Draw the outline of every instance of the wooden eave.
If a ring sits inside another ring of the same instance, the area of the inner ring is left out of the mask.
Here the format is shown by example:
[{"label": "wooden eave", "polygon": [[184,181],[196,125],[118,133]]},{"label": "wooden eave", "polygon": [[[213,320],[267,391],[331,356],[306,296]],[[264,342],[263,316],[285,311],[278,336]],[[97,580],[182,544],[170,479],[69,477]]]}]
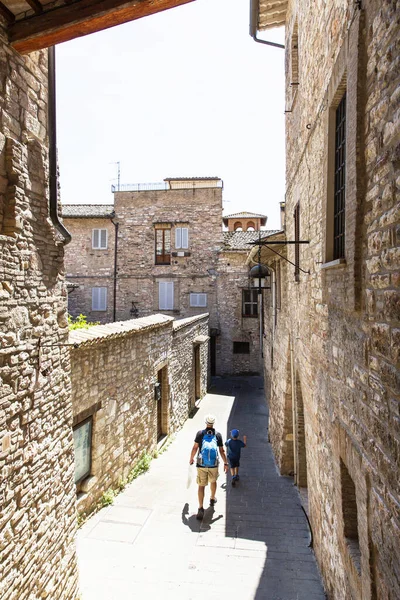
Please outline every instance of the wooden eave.
[{"label": "wooden eave", "polygon": [[0,13],[8,23],[6,27],[11,45],[21,54],[25,54],[115,26],[191,2],[195,0],[63,0],[50,4],[44,0],[25,0],[28,12],[16,14],[21,8],[21,0],[1,0],[0,5]]}]

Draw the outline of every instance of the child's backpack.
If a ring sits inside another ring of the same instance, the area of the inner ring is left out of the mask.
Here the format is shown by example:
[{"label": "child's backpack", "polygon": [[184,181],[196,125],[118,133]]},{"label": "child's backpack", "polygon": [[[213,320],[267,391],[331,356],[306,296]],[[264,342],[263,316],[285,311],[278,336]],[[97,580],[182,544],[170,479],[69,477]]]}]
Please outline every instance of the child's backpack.
[{"label": "child's backpack", "polygon": [[218,448],[216,435],[211,431],[204,431],[202,443],[201,448],[199,452],[198,459],[198,465],[206,467],[218,467]]}]

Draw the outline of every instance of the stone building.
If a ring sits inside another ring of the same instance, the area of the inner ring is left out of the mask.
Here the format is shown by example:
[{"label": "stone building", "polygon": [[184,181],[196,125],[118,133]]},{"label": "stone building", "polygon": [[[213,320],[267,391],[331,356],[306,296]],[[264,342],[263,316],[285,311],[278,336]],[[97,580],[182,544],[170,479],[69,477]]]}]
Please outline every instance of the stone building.
[{"label": "stone building", "polygon": [[126,479],[144,451],[151,455],[167,437],[180,429],[198,401],[206,394],[208,382],[208,315],[202,315],[176,321],[171,316],[157,315],[105,325],[94,326],[89,329],[72,331],[70,335],[71,351],[71,379],[76,463],[75,474],[78,496],[79,513],[92,511],[107,489],[117,489],[120,481]]},{"label": "stone building", "polygon": [[72,406],[70,399],[69,356],[67,346],[68,330],[63,261],[63,241],[49,217],[48,80],[48,59],[45,50],[23,57],[10,47],[4,29],[0,26],[2,98],[0,144],[0,320],[1,324],[0,363],[0,594],[2,600],[46,597],[75,599],[77,592],[77,575],[74,538],[76,526],[76,502],[73,475]]},{"label": "stone building", "polygon": [[[162,183],[125,185],[120,191],[114,190],[114,205],[63,205],[63,222],[72,234],[72,241],[66,250],[66,267],[68,281],[75,286],[69,293],[69,310],[72,317],[83,313],[89,320],[104,323],[159,313],[184,318],[208,312],[211,337],[210,343],[211,373],[220,375],[232,373],[258,373],[262,370],[259,337],[259,313],[257,296],[249,287],[249,269],[245,262],[250,244],[260,235],[254,229],[266,225],[266,216],[253,213],[242,213],[242,230],[237,230],[238,215],[229,215],[222,220],[222,181],[217,177],[197,178],[167,178]],[[228,231],[223,231],[223,221],[228,227]]]},{"label": "stone building", "polygon": [[270,385],[270,437],[281,473],[293,475],[307,503],[315,550],[330,600],[393,600],[400,597],[399,390],[399,252],[398,245],[400,138],[398,123],[400,94],[398,2],[382,2],[303,3],[292,0],[275,2],[253,0],[252,32],[284,24],[286,32],[286,144],[287,148],[285,230],[263,240],[262,261],[270,268],[274,282],[266,303],[264,352],[266,377]]},{"label": "stone building", "polygon": [[0,4],[0,83],[1,110],[0,129],[0,475],[0,596],[2,600],[31,600],[38,598],[57,600],[77,600],[78,588],[75,545],[76,519],[76,504],[69,353],[68,348],[67,298],[63,266],[64,246],[70,236],[57,217],[57,164],[56,153],[54,52],[45,48],[75,37],[182,4],[188,0],[164,0],[157,2],[126,2],[124,12],[95,3],[81,11],[83,1],[48,3],[8,1]]}]

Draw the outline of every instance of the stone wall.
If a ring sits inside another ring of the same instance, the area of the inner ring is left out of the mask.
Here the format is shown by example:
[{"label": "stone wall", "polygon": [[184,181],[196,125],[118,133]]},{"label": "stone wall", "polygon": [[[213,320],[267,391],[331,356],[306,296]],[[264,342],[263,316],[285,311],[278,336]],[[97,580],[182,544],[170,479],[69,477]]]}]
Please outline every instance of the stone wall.
[{"label": "stone wall", "polygon": [[[151,453],[156,449],[158,440],[177,431],[187,418],[195,400],[194,347],[199,345],[199,385],[200,397],[206,393],[207,386],[208,336],[208,314],[174,322],[170,316],[154,315],[145,318],[92,327],[88,330],[77,330],[70,333],[72,397],[75,426],[89,418],[92,419],[91,467],[89,476],[78,484],[78,507],[80,512],[90,512],[108,488],[117,487],[119,479],[125,479],[144,451]],[[156,390],[157,384],[161,384],[158,397]]]},{"label": "stone wall", "polygon": [[[215,186],[218,182],[192,180],[180,183],[187,188],[114,192],[115,204],[108,212],[114,214],[113,221],[118,223],[116,301],[116,319],[132,319],[131,308],[136,308],[139,317],[160,313],[180,318],[200,315],[206,310],[210,316],[210,327],[217,335],[212,339],[217,354],[214,374],[221,375],[262,372],[259,338],[259,319],[242,317],[242,289],[249,287],[248,268],[246,264],[248,242],[254,238],[250,233],[241,232],[228,239],[222,229],[222,187],[195,187],[200,185]],[[67,281],[80,286],[69,291],[69,313],[75,317],[81,313],[87,316],[89,321],[111,322],[113,318],[115,229],[110,217],[88,217],[97,209],[97,215],[104,214],[104,206],[64,206],[64,222],[72,234],[72,241],[66,251]],[[155,265],[155,228],[161,224],[167,226],[171,236],[171,265]],[[159,287],[162,282],[173,283],[173,304],[170,310],[160,310]],[[107,309],[101,312],[92,310],[92,288],[107,287]],[[109,242],[106,250],[92,250],[92,232],[94,228],[107,228]],[[185,249],[175,248],[175,232],[177,227],[186,227],[189,233],[189,247]],[[190,306],[190,293],[207,294],[207,306]],[[234,341],[250,343],[250,354],[233,353]],[[259,225],[261,219],[254,219],[254,223]]]},{"label": "stone wall", "polygon": [[[259,321],[258,317],[244,317],[242,313],[242,291],[249,288],[249,268],[246,264],[247,251],[221,252],[218,267],[218,315],[220,326],[220,335],[216,337],[217,349],[217,374],[225,375],[234,374],[259,374],[262,370],[262,362],[260,350]],[[249,344],[249,353],[234,353],[233,348],[234,342],[245,342]]]},{"label": "stone wall", "polygon": [[[115,227],[109,218],[64,218],[63,222],[72,236],[72,242],[66,247],[65,256],[67,281],[79,285],[76,289],[69,291],[68,302],[68,309],[70,314],[75,317],[83,313],[89,322],[107,323],[113,320],[114,278]],[[92,291],[93,287],[107,287],[107,302],[105,311],[92,311]],[[92,233],[93,229],[107,229],[107,249],[92,249]]]},{"label": "stone wall", "polygon": [[[171,382],[170,386],[171,396],[171,410],[170,425],[173,432],[181,428],[191,412],[195,407],[197,400],[201,399],[207,392],[209,380],[209,351],[208,320],[202,315],[179,320],[173,322],[173,336],[170,357]],[[198,357],[195,356],[198,351]],[[198,362],[196,367],[196,358]],[[196,384],[196,376],[198,379]]]},{"label": "stone wall", "polygon": [[23,58],[11,49],[4,33],[0,28],[0,75],[1,97],[0,170],[0,403],[0,595],[3,600],[25,600],[44,597],[54,600],[74,600],[77,596],[77,571],[74,539],[76,528],[76,502],[73,475],[72,406],[70,402],[69,353],[63,344],[67,342],[66,293],[63,268],[63,247],[48,217],[47,78],[47,52],[37,52]]},{"label": "stone wall", "polygon": [[[158,285],[160,281],[170,281],[174,283],[174,309],[165,313],[175,315],[183,318],[203,313],[205,308],[194,308],[189,305],[189,292],[207,293],[207,311],[210,315],[210,324],[216,319],[215,278],[211,271],[216,268],[218,250],[222,237],[221,224],[222,188],[190,189],[115,193],[115,212],[119,222],[117,318],[122,319],[129,318],[129,313],[133,300],[138,308],[140,317],[160,311],[158,301]],[[171,265],[155,265],[155,227],[156,223],[169,223],[171,227],[171,252],[177,254],[180,248],[175,248],[175,228],[179,226],[189,228],[189,248],[184,250],[185,256],[171,256]]]},{"label": "stone wall", "polygon": [[[274,330],[267,368],[271,384],[271,440],[282,472],[301,471],[301,461],[306,462],[310,521],[313,529],[315,550],[330,599],[394,599],[400,597],[399,474],[399,387],[398,342],[399,320],[398,238],[395,229],[398,218],[399,156],[398,109],[399,103],[398,28],[395,3],[367,1],[359,7],[350,1],[340,6],[319,2],[311,9],[306,5],[290,2],[287,16],[286,65],[287,87],[287,152],[286,239],[295,240],[293,212],[300,202],[300,239],[311,242],[300,247],[300,267],[310,274],[301,272],[297,282],[289,264],[283,282],[287,302]],[[330,252],[331,223],[330,219],[332,119],[337,103],[347,90],[345,252],[344,260],[333,261]],[[291,86],[294,64],[298,69],[298,87]],[[295,248],[288,245],[288,259],[295,262]],[[304,426],[301,432],[301,411],[304,404]],[[299,442],[304,432],[305,449]]]}]

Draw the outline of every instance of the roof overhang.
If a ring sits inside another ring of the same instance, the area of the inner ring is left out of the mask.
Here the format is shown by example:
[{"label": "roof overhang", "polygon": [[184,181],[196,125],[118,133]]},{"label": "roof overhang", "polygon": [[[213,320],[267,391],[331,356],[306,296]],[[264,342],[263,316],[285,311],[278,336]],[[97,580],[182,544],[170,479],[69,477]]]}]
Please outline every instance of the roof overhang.
[{"label": "roof overhang", "polygon": [[288,0],[251,0],[250,9],[250,34],[253,38],[258,31],[284,26],[286,22],[286,15],[288,4]]},{"label": "roof overhang", "polygon": [[0,15],[5,19],[7,31],[10,43],[20,54],[25,54],[63,42],[134,20],[191,2],[196,0],[74,0],[61,0],[57,3],[47,0],[1,0],[0,5]]}]

